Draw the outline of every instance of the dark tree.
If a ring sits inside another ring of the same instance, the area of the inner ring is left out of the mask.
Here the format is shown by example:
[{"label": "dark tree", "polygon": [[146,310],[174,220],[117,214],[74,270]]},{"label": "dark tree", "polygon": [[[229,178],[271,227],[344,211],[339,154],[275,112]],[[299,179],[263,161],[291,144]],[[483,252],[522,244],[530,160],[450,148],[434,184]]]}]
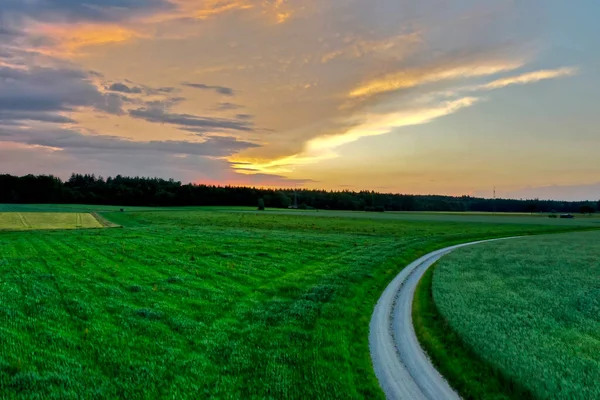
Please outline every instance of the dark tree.
[{"label": "dark tree", "polygon": [[265,209],[265,203],[263,199],[261,198],[259,198],[258,201],[258,210],[260,211],[264,211]]},{"label": "dark tree", "polygon": [[595,211],[594,208],[588,205],[585,205],[580,207],[580,213],[583,214],[588,214],[590,215]]},{"label": "dark tree", "polygon": [[65,182],[58,178],[50,175],[30,175],[19,177],[8,175],[0,175],[0,203],[17,203],[32,204],[41,203],[88,204],[130,206],[256,206],[260,198],[264,207],[286,208],[293,204],[298,204],[300,208],[362,211],[366,209],[392,211],[466,211],[489,212],[495,210],[499,212],[529,212],[554,210],[558,213],[573,213],[580,212],[582,208],[596,206],[600,211],[600,202],[568,202],[544,200],[487,199],[464,196],[459,197],[428,195],[407,195],[366,191],[332,191],[283,188],[276,190],[251,187],[219,186],[196,184],[183,184],[179,181],[156,178],[115,176],[106,178],[87,174],[74,174]]}]

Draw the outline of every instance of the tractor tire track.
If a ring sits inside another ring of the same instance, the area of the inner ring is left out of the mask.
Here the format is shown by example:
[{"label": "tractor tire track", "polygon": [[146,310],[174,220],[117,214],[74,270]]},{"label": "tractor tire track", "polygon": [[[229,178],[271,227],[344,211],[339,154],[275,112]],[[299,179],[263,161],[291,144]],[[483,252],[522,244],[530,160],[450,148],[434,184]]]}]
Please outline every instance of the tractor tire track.
[{"label": "tractor tire track", "polygon": [[33,227],[30,224],[22,214],[23,213],[18,213],[19,219],[20,217],[21,222],[25,229],[30,229]]}]

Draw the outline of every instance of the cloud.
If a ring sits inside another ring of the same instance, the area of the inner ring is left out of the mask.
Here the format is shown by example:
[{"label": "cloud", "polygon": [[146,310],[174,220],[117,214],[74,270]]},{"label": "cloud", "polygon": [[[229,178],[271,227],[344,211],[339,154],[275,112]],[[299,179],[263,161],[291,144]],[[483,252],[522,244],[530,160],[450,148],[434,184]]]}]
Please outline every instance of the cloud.
[{"label": "cloud", "polygon": [[228,137],[210,137],[201,142],[167,141],[148,141],[136,142],[117,137],[102,135],[86,135],[70,129],[51,129],[41,126],[35,129],[8,128],[0,126],[0,171],[16,175],[52,173],[66,179],[72,172],[89,173],[106,176],[113,175],[146,176],[168,178],[173,178],[187,182],[221,185],[242,185],[279,187],[305,184],[306,180],[291,180],[280,176],[265,174],[250,176],[241,175],[232,170],[231,164],[223,158],[248,147],[257,145]]},{"label": "cloud", "polygon": [[28,111],[18,110],[0,110],[0,124],[22,125],[17,121],[35,121],[52,123],[63,124],[73,124],[77,122],[66,116],[49,112]]},{"label": "cloud", "polygon": [[134,118],[139,118],[150,122],[171,124],[195,132],[234,131],[250,132],[254,130],[251,122],[245,120],[241,120],[211,117],[204,117],[190,114],[178,113],[171,113],[160,107],[144,107],[136,109],[130,110],[129,115]]},{"label": "cloud", "polygon": [[106,90],[117,92],[132,94],[139,94],[143,92],[142,88],[138,87],[130,87],[122,83],[114,83],[107,87],[106,86]]},{"label": "cloud", "polygon": [[200,83],[195,83],[183,82],[182,85],[187,87],[204,90],[210,90],[226,96],[232,96],[236,93],[233,89],[226,87],[222,86],[208,85]]},{"label": "cloud", "polygon": [[142,34],[132,29],[120,25],[103,23],[87,23],[80,23],[58,24],[39,25],[35,27],[36,34],[44,37],[46,41],[46,45],[38,45],[37,47],[46,53],[63,57],[67,56],[72,58],[83,55],[80,48],[91,46],[122,43],[133,39],[142,37]]},{"label": "cloud", "polygon": [[0,141],[18,143],[34,146],[40,146],[72,152],[80,153],[111,152],[160,152],[164,153],[216,157],[222,157],[229,156],[242,150],[258,146],[253,143],[242,141],[232,137],[212,136],[204,137],[202,141],[134,141],[115,136],[91,134],[83,134],[73,129],[53,128],[47,126],[29,127],[16,127],[9,128],[0,126]]},{"label": "cloud", "polygon": [[210,19],[224,14],[242,11],[254,11],[271,18],[277,23],[283,23],[293,16],[293,11],[285,0],[172,0],[178,7],[177,13],[163,18],[172,18],[191,15],[194,18],[204,20]]},{"label": "cloud", "polygon": [[43,22],[60,22],[73,23],[83,21],[91,21],[95,22],[106,21],[120,21],[129,19],[133,16],[146,15],[158,12],[172,10],[174,5],[166,0],[34,0],[30,1],[14,0],[3,0],[0,4],[0,17],[16,19],[30,19]]},{"label": "cloud", "polygon": [[[197,133],[229,131],[252,132],[254,128],[249,115],[241,114],[235,119],[209,117],[180,113],[172,113],[167,110],[186,99],[179,97],[172,97],[155,100],[133,99],[125,95],[167,95],[175,90],[169,87],[153,88],[142,85],[129,85],[119,82],[108,85],[105,92],[101,92],[95,81],[99,79],[97,75],[74,69],[31,67],[27,69],[0,66],[0,124],[11,125],[21,121],[36,121],[63,124],[76,122],[67,114],[86,108],[100,112],[116,115],[125,115],[155,123],[175,125],[180,128],[187,128]],[[127,109],[135,103],[144,105],[134,109]]]},{"label": "cloud", "polygon": [[485,61],[452,66],[445,65],[422,69],[406,70],[387,75],[381,78],[368,82],[353,90],[349,94],[350,97],[367,97],[382,93],[385,93],[441,81],[493,75],[502,72],[510,71],[518,68],[524,65],[520,62],[496,62]]},{"label": "cloud", "polygon": [[0,25],[8,24],[9,28],[1,29],[5,34],[9,32],[13,36],[25,37],[21,43],[46,54],[74,57],[80,53],[76,50],[86,46],[123,42],[143,36],[136,26],[129,26],[153,15],[170,12],[176,9],[174,4],[169,0],[1,0],[0,5]]},{"label": "cloud", "polygon": [[15,30],[10,29],[6,27],[0,26],[0,37],[4,38],[2,39],[17,37],[15,36],[20,36],[23,34],[22,33]]},{"label": "cloud", "polygon": [[0,141],[0,170],[6,173],[18,175],[51,173],[66,179],[74,172],[110,176],[119,174],[127,176],[144,176],[168,178],[189,182],[222,185],[226,184],[239,185],[272,186],[276,187],[301,185],[303,181],[290,180],[283,177],[261,174],[254,176],[245,176],[235,173],[231,168],[230,163],[221,158],[183,154],[174,154],[162,151],[141,151],[133,149],[116,151],[103,151],[80,149],[64,149],[6,141]]},{"label": "cloud", "polygon": [[343,43],[328,51],[319,59],[323,63],[328,63],[334,60],[342,58],[345,60],[364,57],[368,55],[372,55],[388,57],[391,54],[398,59],[402,59],[412,52],[423,40],[420,32],[412,32],[408,34],[403,34],[381,39],[374,40],[370,40],[362,38],[344,38]]},{"label": "cloud", "polygon": [[520,85],[538,82],[544,80],[572,76],[577,74],[578,68],[568,67],[563,68],[551,70],[540,70],[519,75],[495,80],[491,82],[477,87],[478,90],[492,90],[501,88],[512,85]]},{"label": "cloud", "polygon": [[316,138],[307,143],[307,148],[309,152],[324,152],[358,140],[363,137],[376,136],[387,134],[398,128],[427,123],[433,120],[456,112],[464,108],[469,107],[476,103],[479,99],[472,97],[466,97],[456,100],[448,101],[433,105],[429,107],[417,109],[409,109],[387,114],[368,114],[360,118],[361,120],[359,124],[342,134]]},{"label": "cloud", "polygon": [[[140,153],[147,152],[165,164],[189,137],[200,141],[221,135],[238,136],[253,146],[238,146],[243,156],[235,152],[224,155],[248,172],[290,171],[298,166],[341,156],[359,147],[341,147],[369,136],[390,134],[403,126],[425,123],[473,105],[489,90],[551,78],[549,74],[519,73],[532,52],[510,37],[502,24],[509,20],[494,12],[493,24],[480,18],[467,18],[474,8],[485,11],[491,6],[479,4],[474,0],[439,11],[429,2],[406,8],[403,1],[384,0],[373,3],[356,1],[207,0],[0,0],[0,68],[9,68],[15,76],[0,78],[0,129],[16,129],[22,136],[27,129],[64,137],[57,127],[70,128],[87,136],[104,138],[96,148],[71,145],[61,153],[78,154],[77,164],[87,166],[83,152],[102,160],[98,168],[117,162],[135,171],[129,159],[141,160],[140,170],[159,168]],[[127,140],[102,145],[112,135],[140,138],[184,138],[161,146],[153,142],[135,146]],[[71,62],[102,70],[107,78],[76,68]],[[194,170],[192,158],[204,157],[190,154],[185,169]],[[203,95],[218,96],[216,109]],[[104,135],[88,135],[90,127]],[[248,110],[227,100],[249,105]],[[184,169],[184,157],[176,164]],[[190,94],[187,103],[180,93]],[[200,168],[213,166],[202,161]],[[262,126],[273,128],[268,134]],[[207,91],[192,93],[192,89]]]},{"label": "cloud", "polygon": [[465,97],[455,100],[432,104],[427,107],[408,109],[396,112],[380,114],[366,114],[354,118],[353,126],[342,133],[333,135],[317,137],[308,141],[300,153],[263,163],[234,163],[234,166],[242,168],[246,171],[255,171],[271,173],[289,173],[297,166],[317,163],[317,162],[338,157],[339,155],[335,150],[342,146],[359,140],[363,138],[388,134],[399,128],[409,126],[424,124],[441,117],[452,114],[464,108],[469,107],[476,103],[479,99],[472,97]]},{"label": "cloud", "polygon": [[204,19],[218,15],[223,13],[232,11],[237,10],[243,10],[253,8],[254,6],[251,2],[242,0],[206,0],[202,2],[202,6],[194,11],[195,18]]},{"label": "cloud", "polygon": [[236,104],[227,102],[218,103],[217,107],[215,107],[215,110],[220,111],[226,111],[237,110],[243,108],[243,106],[241,105]]},{"label": "cloud", "polygon": [[123,114],[122,107],[127,98],[113,93],[102,93],[92,81],[93,76],[80,70],[64,68],[31,67],[27,69],[4,66],[0,66],[0,111],[0,122],[23,119],[62,123],[68,122],[64,114],[82,107],[88,107],[103,112],[114,114]]},{"label": "cloud", "polygon": [[81,48],[90,46],[121,43],[140,38],[149,38],[153,36],[158,23],[180,20],[199,19],[205,20],[236,11],[252,10],[256,14],[269,16],[279,23],[285,22],[293,14],[284,0],[97,0],[1,0],[0,5],[0,36],[27,34],[31,39],[35,38],[38,43],[34,46],[48,54],[70,58],[81,55]]}]

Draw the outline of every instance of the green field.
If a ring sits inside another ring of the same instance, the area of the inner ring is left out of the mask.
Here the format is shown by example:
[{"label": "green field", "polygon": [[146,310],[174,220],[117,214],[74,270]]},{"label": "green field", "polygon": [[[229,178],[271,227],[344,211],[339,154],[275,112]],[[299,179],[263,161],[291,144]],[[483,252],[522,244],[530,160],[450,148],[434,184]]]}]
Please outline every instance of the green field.
[{"label": "green field", "polygon": [[11,230],[9,231],[21,230],[67,229],[94,228],[101,228],[104,226],[94,216],[89,213],[69,213],[47,212],[0,212],[0,230]]},{"label": "green field", "polygon": [[368,325],[374,305],[385,286],[408,262],[436,248],[481,238],[578,229],[577,224],[508,222],[502,217],[491,217],[483,223],[466,215],[461,221],[442,216],[432,222],[431,216],[400,218],[391,213],[388,217],[329,212],[325,215],[242,212],[206,208],[189,211],[148,211],[101,214],[125,229],[16,232],[0,232],[0,386],[3,398],[178,398],[383,398],[372,369],[368,346]]},{"label": "green field", "polygon": [[[600,228],[600,213],[589,215],[577,214],[574,219],[554,219],[548,218],[548,214],[538,213],[533,214],[527,213],[496,213],[474,212],[395,212],[375,213],[359,211],[342,211],[283,209],[269,209],[265,212],[272,215],[282,215],[353,219],[414,221],[438,223],[436,222],[474,222],[494,224],[513,224],[556,225],[568,227],[577,226],[584,226]],[[119,211],[122,207],[126,213],[133,212],[158,212],[189,211],[222,212],[230,213],[234,212],[256,214],[256,207],[234,207],[212,206],[182,207],[147,207],[67,204],[0,204],[0,212],[93,212],[106,213]]]},{"label": "green field", "polygon": [[483,381],[494,380],[496,375],[501,375],[499,392],[480,393],[474,397],[521,398],[527,393],[536,398],[579,399],[600,399],[600,258],[600,231],[524,238],[490,243],[460,249],[442,259],[438,264],[433,275],[433,298],[439,312],[467,351],[459,349],[451,334],[446,333],[440,340],[450,352],[456,351],[447,363],[453,368],[463,368],[462,377],[469,376],[468,357],[472,354],[475,363],[482,362],[486,364],[480,371],[487,369],[489,376],[475,374],[472,382],[453,382],[469,392]]}]

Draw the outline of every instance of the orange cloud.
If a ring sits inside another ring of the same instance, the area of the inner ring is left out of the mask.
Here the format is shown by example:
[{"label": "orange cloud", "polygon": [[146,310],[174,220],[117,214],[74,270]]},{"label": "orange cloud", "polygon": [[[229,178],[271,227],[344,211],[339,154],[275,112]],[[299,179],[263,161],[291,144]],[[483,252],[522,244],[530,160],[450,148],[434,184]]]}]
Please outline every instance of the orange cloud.
[{"label": "orange cloud", "polygon": [[250,2],[243,0],[205,0],[200,8],[195,10],[194,13],[195,17],[199,19],[204,19],[227,12],[235,10],[244,10],[249,9],[254,7]]},{"label": "orange cloud", "polygon": [[110,24],[79,24],[75,25],[46,25],[37,27],[36,31],[52,39],[57,43],[53,48],[47,49],[46,52],[62,54],[75,55],[81,48],[89,46],[121,43],[137,37],[141,37],[141,34],[131,29],[116,25]]},{"label": "orange cloud", "polygon": [[43,49],[43,53],[59,56],[71,56],[76,55],[80,49],[91,46],[122,43],[137,38],[149,37],[151,35],[148,29],[158,23],[184,18],[209,19],[230,12],[256,9],[262,14],[271,17],[278,23],[282,23],[288,20],[292,14],[290,10],[286,8],[286,1],[280,0],[173,0],[178,8],[173,12],[160,14],[132,19],[122,23],[83,23],[71,24],[67,23],[53,24],[31,24],[28,29],[38,35],[52,39],[54,44]]},{"label": "orange cloud", "polygon": [[282,0],[198,0],[194,1],[186,0],[176,0],[175,3],[178,7],[178,11],[175,14],[167,16],[162,16],[162,20],[191,16],[198,19],[207,19],[221,15],[230,12],[243,10],[260,9],[263,14],[274,17],[277,23],[282,23],[288,20],[292,14],[291,10],[286,7],[286,1]]},{"label": "orange cloud", "polygon": [[272,9],[272,13],[276,16],[277,23],[283,23],[287,21],[292,15],[290,11],[285,9],[285,0],[276,0],[273,2],[267,0],[263,0],[263,5],[268,9],[266,10]]}]

